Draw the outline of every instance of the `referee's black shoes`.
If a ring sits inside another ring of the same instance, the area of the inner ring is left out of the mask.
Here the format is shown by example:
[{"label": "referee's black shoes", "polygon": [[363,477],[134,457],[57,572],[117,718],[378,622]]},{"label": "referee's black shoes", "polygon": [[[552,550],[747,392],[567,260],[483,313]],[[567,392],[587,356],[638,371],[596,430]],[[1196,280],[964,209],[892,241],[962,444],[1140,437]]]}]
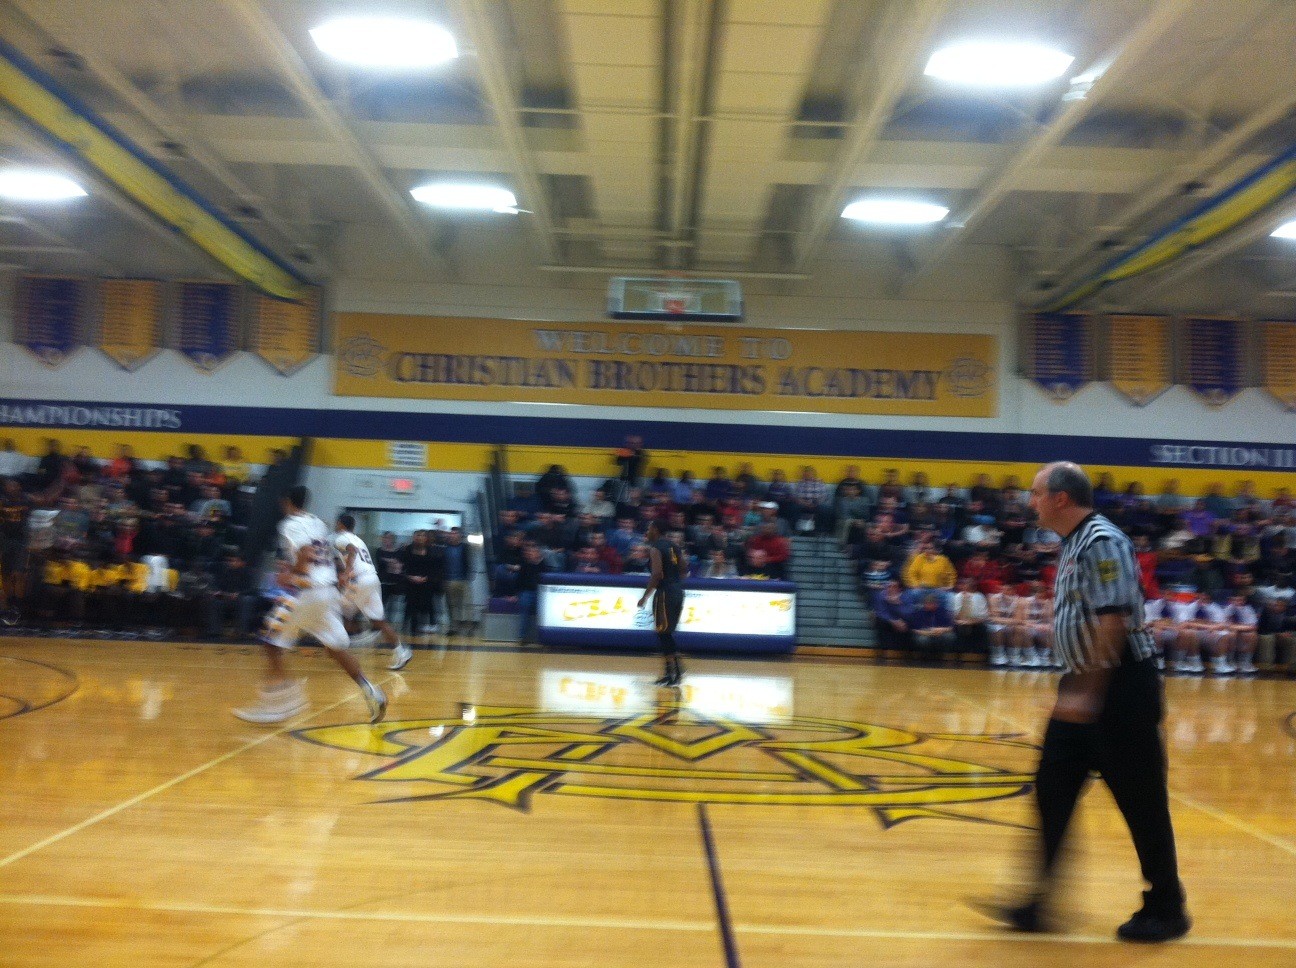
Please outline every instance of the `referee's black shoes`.
[{"label": "referee's black shoes", "polygon": [[1160,943],[1180,938],[1187,934],[1191,927],[1191,920],[1183,910],[1167,914],[1149,910],[1147,904],[1117,929],[1117,936],[1124,941],[1144,943]]}]

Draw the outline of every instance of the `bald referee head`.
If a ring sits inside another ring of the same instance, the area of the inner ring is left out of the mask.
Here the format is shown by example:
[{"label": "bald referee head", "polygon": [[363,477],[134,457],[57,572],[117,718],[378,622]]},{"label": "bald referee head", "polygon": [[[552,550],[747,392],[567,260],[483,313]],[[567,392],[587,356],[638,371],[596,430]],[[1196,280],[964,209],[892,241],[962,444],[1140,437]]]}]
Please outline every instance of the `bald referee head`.
[{"label": "bald referee head", "polygon": [[1069,535],[1093,510],[1093,489],[1089,478],[1079,466],[1071,462],[1056,462],[1044,466],[1035,476],[1030,492],[1030,505],[1037,514],[1041,525],[1063,537]]}]

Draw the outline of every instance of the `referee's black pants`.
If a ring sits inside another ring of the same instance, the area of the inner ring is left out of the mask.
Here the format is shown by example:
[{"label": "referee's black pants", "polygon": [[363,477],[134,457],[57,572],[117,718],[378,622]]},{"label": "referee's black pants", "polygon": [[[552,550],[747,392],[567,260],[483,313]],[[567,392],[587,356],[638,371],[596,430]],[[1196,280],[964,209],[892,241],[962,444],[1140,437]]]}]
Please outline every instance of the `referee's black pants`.
[{"label": "referee's black pants", "polygon": [[1152,659],[1135,660],[1128,652],[1111,677],[1102,714],[1096,723],[1080,724],[1051,719],[1046,731],[1035,783],[1042,842],[1041,889],[1046,892],[1055,878],[1069,823],[1080,795],[1094,770],[1102,776],[1130,831],[1145,882],[1145,907],[1151,912],[1170,915],[1181,911],[1185,896],[1178,874],[1174,834],[1168,805],[1167,760],[1160,729],[1164,708],[1163,689],[1160,676]]}]

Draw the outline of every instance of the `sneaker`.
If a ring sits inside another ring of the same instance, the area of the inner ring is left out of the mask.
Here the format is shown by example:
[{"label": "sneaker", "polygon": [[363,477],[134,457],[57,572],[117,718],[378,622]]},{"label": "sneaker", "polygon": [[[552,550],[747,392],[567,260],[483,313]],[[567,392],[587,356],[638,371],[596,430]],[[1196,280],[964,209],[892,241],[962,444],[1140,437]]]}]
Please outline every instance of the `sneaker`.
[{"label": "sneaker", "polygon": [[1255,665],[1251,656],[1247,656],[1241,659],[1237,667],[1237,671],[1244,675],[1253,675],[1258,673],[1258,669]]},{"label": "sneaker", "polygon": [[1006,665],[1008,661],[1007,656],[1002,648],[992,649],[989,662],[993,666],[1002,666]]},{"label": "sneaker", "polygon": [[387,704],[387,698],[384,692],[371,682],[365,680],[360,687],[369,709],[371,723],[375,724],[381,721],[386,712]]},{"label": "sneaker", "polygon": [[992,902],[973,901],[969,903],[974,910],[1009,929],[1021,933],[1046,933],[1052,930],[1044,918],[1040,903],[1036,900],[1017,905],[1000,904]]},{"label": "sneaker", "polygon": [[387,668],[392,671],[396,671],[404,668],[412,658],[413,652],[411,648],[403,643],[398,642],[393,652],[391,660]]},{"label": "sneaker", "polygon": [[1200,655],[1198,655],[1189,659],[1189,664],[1186,671],[1193,673],[1204,673],[1205,669]]},{"label": "sneaker", "polygon": [[1191,920],[1183,910],[1176,913],[1167,915],[1153,913],[1144,908],[1139,911],[1117,929],[1117,937],[1125,941],[1144,943],[1160,943],[1180,938],[1187,934],[1191,927]]},{"label": "sneaker", "polygon": [[1230,675],[1236,671],[1236,667],[1233,666],[1226,657],[1221,656],[1216,658],[1212,664],[1212,671],[1218,675]]},{"label": "sneaker", "polygon": [[1015,648],[1010,651],[1009,656],[1009,663],[1015,668],[1023,668],[1025,664],[1022,650]]},{"label": "sneaker", "polygon": [[244,721],[261,724],[270,724],[284,721],[304,711],[308,704],[300,682],[285,684],[276,688],[262,688],[257,703],[250,706],[232,710],[233,715]]},{"label": "sneaker", "polygon": [[350,646],[356,648],[367,648],[373,646],[378,640],[381,634],[376,630],[370,630],[350,637]]}]

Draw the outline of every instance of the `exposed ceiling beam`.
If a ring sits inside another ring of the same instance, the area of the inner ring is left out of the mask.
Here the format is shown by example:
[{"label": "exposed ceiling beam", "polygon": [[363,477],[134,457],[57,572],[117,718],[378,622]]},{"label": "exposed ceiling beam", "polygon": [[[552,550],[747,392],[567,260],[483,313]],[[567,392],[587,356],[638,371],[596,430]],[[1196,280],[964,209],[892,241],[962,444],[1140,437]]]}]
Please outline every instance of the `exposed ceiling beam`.
[{"label": "exposed ceiling beam", "polygon": [[491,0],[457,0],[454,6],[470,45],[476,49],[479,75],[514,177],[522,196],[518,203],[528,210],[544,260],[552,262],[561,261],[561,248],[557,240],[546,187],[519,119],[519,105],[507,67],[508,55],[491,22]]},{"label": "exposed ceiling beam", "polygon": [[330,268],[321,261],[312,242],[300,237],[275,214],[258,195],[246,186],[186,124],[171,115],[114,66],[99,56],[79,48],[58,27],[49,5],[28,0],[10,0],[11,7],[57,46],[73,51],[83,68],[165,138],[179,145],[187,157],[203,168],[205,172],[242,204],[255,200],[259,215],[257,221],[269,227],[291,250],[288,254],[278,253],[278,257],[287,264],[301,264],[290,255],[297,250],[310,254],[315,266],[327,273]]},{"label": "exposed ceiling beam", "polygon": [[858,168],[878,142],[880,134],[918,70],[918,63],[949,0],[890,0],[877,41],[871,47],[877,55],[872,72],[867,67],[861,71],[862,82],[872,94],[857,116],[817,192],[806,231],[797,244],[793,260],[795,271],[803,272],[816,255],[839,218],[845,193],[852,186]]},{"label": "exposed ceiling beam", "polygon": [[1057,281],[1051,292],[1065,291],[1082,277],[1093,260],[1110,258],[1111,252],[1096,250],[1104,240],[1121,234],[1165,202],[1180,193],[1185,185],[1200,181],[1235,159],[1235,155],[1257,135],[1296,110],[1296,90],[1291,90],[1287,95],[1255,112],[1207,147],[1167,173],[1157,176],[1133,192],[1131,200],[1118,214],[1104,220],[1100,229],[1092,232],[1061,255],[1046,273]]},{"label": "exposed ceiling beam", "polygon": [[426,225],[419,221],[409,203],[390,182],[372,154],[362,145],[338,111],[327,98],[296,50],[266,10],[261,0],[222,0],[245,28],[248,40],[269,59],[294,95],[340,147],[380,208],[397,227],[415,253],[426,262],[439,268],[449,268],[446,261],[433,246]]},{"label": "exposed ceiling beam", "polygon": [[[691,204],[702,178],[701,124],[699,119],[704,110],[703,100],[708,86],[708,68],[714,65],[716,53],[711,47],[714,18],[723,16],[723,5],[713,0],[674,0],[668,4],[671,14],[667,21],[670,39],[668,55],[671,63],[670,80],[671,141],[668,215],[666,222],[670,236],[675,242],[683,242],[690,227]],[[682,269],[690,258],[684,247],[672,247],[667,257],[674,269]]]},{"label": "exposed ceiling beam", "polygon": [[1296,200],[1289,198],[1266,213],[1256,217],[1249,225],[1245,225],[1179,260],[1164,272],[1127,288],[1122,286],[1112,298],[1123,304],[1138,306],[1165,290],[1223,259],[1270,235],[1279,225],[1296,218]]},{"label": "exposed ceiling beam", "polygon": [[[225,268],[179,233],[172,231],[123,194],[118,188],[88,165],[80,165],[75,157],[54,149],[46,140],[6,111],[0,111],[0,131],[10,130],[12,142],[26,145],[55,169],[62,169],[72,164],[81,179],[93,186],[91,194],[159,240],[183,255],[194,267],[201,266],[209,273],[214,268],[223,274],[227,272]],[[93,257],[118,275],[124,274],[112,261],[92,252]],[[37,230],[51,238],[54,232],[43,227]],[[38,224],[33,220],[27,223],[34,227]]]},{"label": "exposed ceiling beam", "polygon": [[[1064,96],[1060,110],[1011,156],[1002,167],[985,181],[968,204],[948,220],[949,231],[924,262],[917,274],[935,266],[959,243],[971,235],[1018,185],[1024,173],[1035,166],[1084,120],[1105,95],[1118,88],[1131,72],[1143,65],[1145,55],[1194,5],[1195,0],[1157,0],[1140,21],[1088,69],[1072,80],[1071,97]],[[1083,77],[1088,89],[1078,89],[1075,82]]]}]

